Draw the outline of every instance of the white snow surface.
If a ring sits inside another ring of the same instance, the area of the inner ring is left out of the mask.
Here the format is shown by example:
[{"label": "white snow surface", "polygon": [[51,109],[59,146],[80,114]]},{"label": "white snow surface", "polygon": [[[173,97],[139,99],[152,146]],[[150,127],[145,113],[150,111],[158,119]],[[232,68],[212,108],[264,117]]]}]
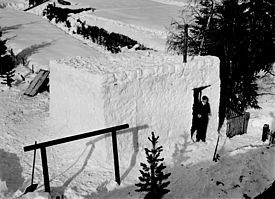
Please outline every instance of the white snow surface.
[{"label": "white snow surface", "polygon": [[[20,0],[0,0],[1,7],[7,7],[0,10],[0,22],[3,32],[3,37],[8,39],[7,44],[16,54],[23,51],[28,58],[29,65],[25,66],[20,65],[16,69],[15,84],[12,89],[0,84],[0,198],[32,198],[20,196],[30,184],[33,156],[33,152],[24,152],[22,147],[32,144],[36,141],[41,142],[65,136],[73,132],[70,126],[52,118],[50,114],[51,95],[46,92],[30,97],[23,95],[30,82],[37,75],[31,73],[30,69],[33,64],[36,73],[40,68],[49,69],[50,60],[59,60],[64,63],[69,60],[79,61],[81,66],[87,66],[86,62],[94,58],[94,63],[104,63],[93,68],[99,75],[108,73],[112,74],[123,73],[119,78],[124,79],[123,74],[141,67],[148,68],[154,68],[159,65],[168,75],[175,66],[175,71],[180,68],[180,57],[176,58],[163,52],[133,52],[129,50],[113,56],[100,47],[78,37],[74,37],[60,25],[52,24],[45,19],[33,14],[11,9],[11,7],[21,10],[26,7],[26,1]],[[207,143],[192,143],[187,132],[175,138],[171,148],[164,148],[164,153],[167,170],[172,173],[169,186],[170,192],[163,198],[243,198],[245,194],[250,197],[254,197],[271,185],[275,178],[274,147],[261,142],[261,135],[263,124],[268,123],[273,129],[275,108],[275,91],[274,86],[275,78],[267,74],[257,81],[260,87],[259,105],[263,108],[258,110],[250,109],[250,117],[247,134],[227,139],[223,128],[218,151],[222,158],[217,163],[212,161],[217,135],[214,131],[207,134]],[[117,185],[114,180],[114,173],[111,149],[105,150],[109,143],[108,137],[100,136],[94,138],[56,146],[47,149],[52,198],[58,195],[64,194],[66,198],[76,199],[101,198],[141,198],[145,195],[135,192],[135,184],[138,180],[140,159],[145,159],[143,148],[146,144],[142,145],[135,145],[130,158],[120,158],[120,172],[122,181],[121,185]],[[108,27],[114,31],[127,26],[139,31],[128,31],[130,37],[133,35],[145,44],[156,46],[163,50],[163,38],[154,40],[146,37],[148,29],[157,36],[161,28],[152,27],[152,21],[146,20],[140,21],[133,10],[126,10],[129,3],[134,5],[134,1],[119,0],[116,4],[109,1],[96,1],[107,6],[121,5],[126,12],[118,11],[113,15],[120,13],[128,20],[123,21],[109,14],[91,17],[92,13],[80,13],[79,17],[95,20],[101,18],[96,24]],[[34,183],[38,183],[38,191],[43,191],[43,178],[40,155],[37,150]],[[105,94],[97,81],[89,87],[98,89],[93,100],[103,99],[99,96]],[[88,5],[99,9],[100,7],[87,0],[74,0],[75,6]],[[91,68],[75,68],[83,76],[90,77],[93,73]],[[123,135],[132,143],[138,136],[131,132]],[[143,128],[144,135],[143,139],[150,135],[152,129]],[[140,5],[149,7],[153,1],[141,1]],[[186,76],[186,81],[193,82],[193,76]],[[108,161],[98,158],[101,154],[106,155]],[[35,198],[48,197],[42,194],[34,194]],[[111,101],[122,100],[109,95]],[[117,82],[123,95],[122,83]],[[41,7],[33,11],[41,14]],[[111,93],[117,92],[113,84]],[[166,9],[166,4],[161,3],[161,8]],[[26,80],[22,81],[21,75],[25,76]],[[108,125],[98,123],[98,129],[103,125]],[[160,136],[160,142],[164,143],[164,139]],[[157,130],[157,134],[161,135],[161,130]],[[99,100],[97,104],[105,105]],[[158,111],[163,110],[161,104]],[[173,124],[171,128],[179,128]],[[64,89],[64,95],[69,91]],[[99,144],[105,143],[104,148]],[[170,21],[170,14],[166,20]],[[164,80],[169,81],[172,76]],[[150,147],[149,140],[146,147]],[[147,89],[144,85],[141,89]],[[109,106],[109,114],[112,107]],[[168,6],[167,11],[172,7]]]}]

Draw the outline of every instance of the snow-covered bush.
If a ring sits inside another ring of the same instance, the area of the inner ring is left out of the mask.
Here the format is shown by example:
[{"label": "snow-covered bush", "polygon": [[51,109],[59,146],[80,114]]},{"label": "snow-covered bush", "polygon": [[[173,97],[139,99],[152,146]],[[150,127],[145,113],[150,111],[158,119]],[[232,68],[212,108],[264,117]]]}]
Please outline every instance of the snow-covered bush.
[{"label": "snow-covered bush", "polygon": [[[85,21],[83,22],[79,19],[77,19],[77,23],[79,24],[76,28],[76,32],[74,31],[72,32],[83,36],[83,38],[92,40],[92,42],[96,43],[105,47],[105,49],[113,53],[117,53],[121,52],[121,48],[126,47],[129,49],[134,47],[137,43],[139,47],[135,50],[153,50],[146,47],[142,44],[140,44],[136,41],[124,35],[116,33],[110,33],[104,29],[96,26],[91,26],[86,24]],[[91,10],[93,8],[86,8],[76,9],[72,10],[72,9],[56,7],[54,3],[48,5],[43,11],[43,16],[46,16],[51,22],[54,18],[55,23],[64,23],[66,27],[71,28],[71,22],[68,20],[69,14],[73,13],[74,14],[79,13],[83,11]]]},{"label": "snow-covered bush", "polygon": [[91,10],[93,8],[88,8],[74,9],[64,8],[56,7],[54,3],[52,4],[48,4],[48,6],[43,11],[43,16],[46,16],[50,21],[54,18],[56,23],[63,22],[61,23],[65,23],[66,22],[69,15],[70,14],[76,14],[85,11]]},{"label": "snow-covered bush", "polygon": [[117,53],[121,52],[121,48],[126,47],[129,49],[134,47],[137,43],[140,47],[136,50],[147,50],[151,49],[144,46],[144,45],[140,44],[136,41],[124,35],[112,32],[113,33],[110,33],[104,29],[102,28],[98,28],[97,26],[93,26],[87,25],[85,21],[83,22],[79,19],[76,21],[81,24],[78,26],[76,32],[77,34],[81,34],[86,39],[90,39],[95,43],[102,45],[106,48],[106,50],[110,51],[113,53]]}]

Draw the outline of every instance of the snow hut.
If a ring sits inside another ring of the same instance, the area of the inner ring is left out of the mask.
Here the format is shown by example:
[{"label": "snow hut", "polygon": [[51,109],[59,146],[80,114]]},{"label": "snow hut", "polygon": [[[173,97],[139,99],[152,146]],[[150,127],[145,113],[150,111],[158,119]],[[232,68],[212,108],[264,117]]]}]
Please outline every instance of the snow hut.
[{"label": "snow hut", "polygon": [[[160,144],[164,146],[163,155],[168,159],[174,151],[175,143],[184,137],[190,141],[190,130],[192,122],[192,107],[198,95],[194,94],[196,90],[200,91],[198,96],[207,95],[210,100],[212,115],[208,128],[208,134],[217,133],[218,121],[218,113],[220,94],[219,59],[211,56],[190,58],[186,64],[182,64],[182,57],[154,52],[150,53],[142,52],[126,52],[114,55],[109,55],[105,59],[76,57],[50,62],[50,116],[61,124],[65,124],[70,130],[67,136],[126,123],[130,124],[130,129],[118,134],[118,144],[119,158],[128,164],[134,153],[137,159],[144,156],[142,149],[151,145],[147,138],[153,130],[160,138]],[[99,145],[102,161],[112,159],[111,139],[106,135]]]}]

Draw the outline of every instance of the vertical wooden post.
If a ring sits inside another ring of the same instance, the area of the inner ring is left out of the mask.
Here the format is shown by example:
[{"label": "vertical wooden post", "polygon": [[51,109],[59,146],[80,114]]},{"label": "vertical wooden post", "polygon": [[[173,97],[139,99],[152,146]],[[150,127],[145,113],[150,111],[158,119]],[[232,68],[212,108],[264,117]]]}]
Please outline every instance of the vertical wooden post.
[{"label": "vertical wooden post", "polygon": [[113,151],[114,163],[115,174],[115,178],[116,182],[120,185],[120,179],[119,166],[118,151],[117,146],[117,142],[116,131],[113,131],[112,134]]},{"label": "vertical wooden post", "polygon": [[184,42],[183,57],[183,63],[187,63],[187,56],[188,42],[188,24],[185,24],[184,27]]},{"label": "vertical wooden post", "polygon": [[42,166],[43,172],[44,184],[45,192],[46,192],[50,193],[50,189],[49,176],[48,170],[47,159],[46,149],[47,148],[43,147],[40,149],[41,151]]}]

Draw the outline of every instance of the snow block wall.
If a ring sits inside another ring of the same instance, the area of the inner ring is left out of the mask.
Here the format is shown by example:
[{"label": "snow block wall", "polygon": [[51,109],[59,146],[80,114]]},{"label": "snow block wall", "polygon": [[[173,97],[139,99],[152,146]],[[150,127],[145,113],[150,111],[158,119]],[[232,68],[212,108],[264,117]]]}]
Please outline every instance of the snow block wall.
[{"label": "snow block wall", "polygon": [[[50,115],[54,120],[67,125],[70,130],[67,136],[127,123],[131,128],[118,133],[118,147],[121,166],[127,167],[135,156],[136,165],[145,158],[143,147],[151,147],[148,138],[153,130],[160,138],[159,144],[164,146],[163,156],[169,161],[175,149],[175,144],[183,139],[190,140],[190,130],[192,121],[193,89],[204,86],[212,85],[202,91],[202,95],[207,95],[210,100],[212,115],[208,129],[208,134],[217,133],[219,100],[220,93],[219,62],[218,58],[209,56],[190,59],[186,64],[182,64],[182,57],[156,53],[133,52],[111,55],[103,60],[91,58],[76,57],[50,62]],[[95,146],[101,150],[100,154],[102,161],[109,161],[113,160],[111,137],[105,134],[104,139],[94,138],[101,141]]]}]

